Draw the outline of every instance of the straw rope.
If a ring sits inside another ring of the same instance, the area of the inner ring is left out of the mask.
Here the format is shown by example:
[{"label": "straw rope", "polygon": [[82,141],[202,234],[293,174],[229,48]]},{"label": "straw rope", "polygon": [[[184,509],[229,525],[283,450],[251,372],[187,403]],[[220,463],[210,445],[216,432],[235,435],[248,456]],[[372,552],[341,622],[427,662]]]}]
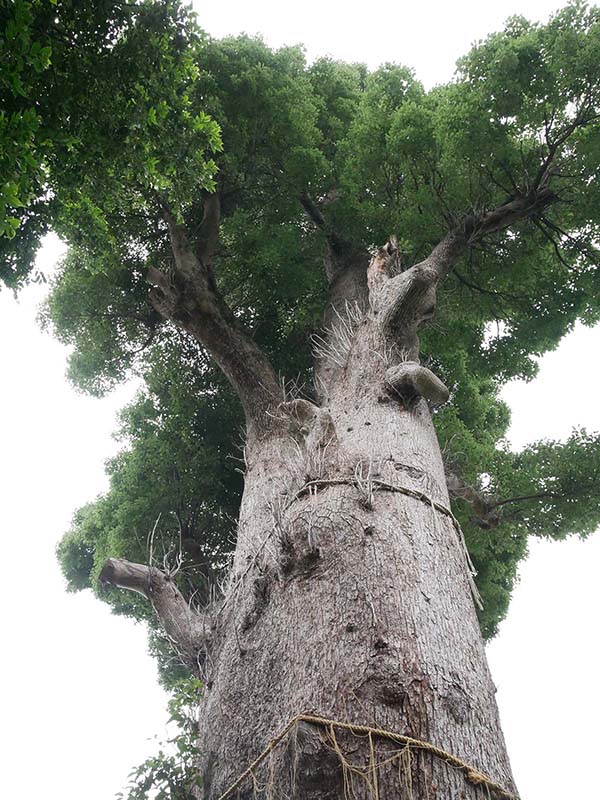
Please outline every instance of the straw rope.
[{"label": "straw rope", "polygon": [[348,731],[355,734],[365,734],[369,736],[370,745],[372,750],[372,737],[384,738],[404,745],[409,748],[419,749],[430,753],[463,772],[467,781],[475,785],[485,786],[488,790],[507,800],[519,800],[518,796],[509,792],[477,769],[456,756],[431,743],[382,729],[364,725],[340,722],[332,719],[306,714],[298,714],[290,720],[259,755],[226,791],[220,796],[219,800],[227,800],[244,782],[248,778],[252,776],[255,768],[280,744],[295,725],[302,722],[328,728],[333,732],[335,728]]},{"label": "straw rope", "polygon": [[[483,607],[482,599],[474,579],[477,574],[467,549],[463,531],[457,519],[449,508],[439,503],[422,491],[393,484],[376,479],[371,479],[373,487],[381,491],[387,491],[401,494],[418,500],[429,506],[434,513],[438,512],[448,517],[451,521],[459,539],[466,569],[467,577],[474,602],[481,611]],[[338,479],[316,479],[305,484],[294,497],[299,498],[311,491],[331,485],[358,485],[356,478],[342,478]]]}]

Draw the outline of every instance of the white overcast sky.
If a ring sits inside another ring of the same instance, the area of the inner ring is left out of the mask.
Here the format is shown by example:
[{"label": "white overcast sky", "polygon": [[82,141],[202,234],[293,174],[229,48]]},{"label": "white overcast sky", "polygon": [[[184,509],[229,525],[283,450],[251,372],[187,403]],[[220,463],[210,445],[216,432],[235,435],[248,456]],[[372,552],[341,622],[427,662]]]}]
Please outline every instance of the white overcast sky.
[{"label": "white overcast sky", "polygon": [[[67,350],[37,328],[35,311],[45,292],[44,286],[30,286],[16,302],[7,291],[0,292],[0,448],[0,507],[4,560],[0,594],[4,625],[1,690],[3,787],[6,797],[44,796],[52,800],[110,800],[124,785],[129,769],[153,751],[152,735],[164,736],[165,695],[157,686],[155,665],[147,654],[144,629],[128,620],[114,617],[88,593],[66,595],[53,552],[75,509],[107,488],[102,462],[117,449],[111,437],[117,410],[133,396],[134,387],[124,387],[101,401],[77,394],[64,380]],[[507,619],[488,650],[510,755],[523,800],[558,800],[598,796],[591,766],[596,762],[597,721],[600,716],[598,646],[600,535],[584,541],[533,542]],[[195,4],[201,25],[214,36],[261,32],[271,46],[304,42],[310,59],[323,54],[374,66],[390,60],[407,64],[427,86],[450,79],[455,60],[476,40],[499,28],[510,13],[543,20],[561,4],[544,0],[469,2],[352,3],[339,0],[305,0],[301,3],[229,0]],[[515,448],[540,437],[566,438],[575,425],[600,430],[599,379],[595,364],[600,347],[600,329],[578,328],[542,361],[539,377],[530,384],[512,383],[503,393],[513,411],[511,440]],[[40,267],[50,273],[62,247],[51,236],[40,256]]]}]

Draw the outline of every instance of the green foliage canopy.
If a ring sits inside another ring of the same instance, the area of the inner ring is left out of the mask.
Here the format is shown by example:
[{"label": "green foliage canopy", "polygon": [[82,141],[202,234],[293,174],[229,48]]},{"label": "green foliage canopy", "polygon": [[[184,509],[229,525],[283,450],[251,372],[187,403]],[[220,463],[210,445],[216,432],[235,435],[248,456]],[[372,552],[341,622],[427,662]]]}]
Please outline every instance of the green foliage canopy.
[{"label": "green foliage canopy", "polygon": [[[528,536],[587,535],[600,521],[598,496],[600,440],[578,431],[566,442],[541,442],[513,454],[504,441],[510,416],[498,393],[508,379],[534,377],[539,356],[555,347],[578,319],[588,325],[598,321],[600,192],[594,178],[600,167],[600,11],[575,2],[541,26],[516,17],[461,59],[454,81],[427,92],[408,68],[387,64],[370,73],[364,66],[323,59],[308,66],[299,47],[271,50],[261,40],[244,37],[215,41],[203,35],[186,9],[176,2],[98,3],[84,12],[77,3],[20,2],[23,53],[4,92],[21,115],[34,108],[30,132],[16,140],[31,157],[19,171],[9,149],[1,162],[17,188],[2,208],[19,222],[4,229],[5,283],[14,287],[25,279],[41,234],[52,227],[71,247],[54,281],[43,321],[71,348],[70,377],[83,390],[100,395],[133,373],[144,382],[138,398],[122,415],[123,452],[109,463],[109,493],[79,511],[58,552],[71,589],[93,587],[106,555],[146,561],[150,531],[155,555],[168,561],[184,554],[178,577],[184,591],[200,591],[223,569],[231,552],[242,483],[237,468],[242,457],[239,403],[201,349],[159,317],[146,301],[148,268],[168,269],[171,257],[161,204],[169,204],[195,246],[202,246],[202,209],[209,192],[218,191],[221,201],[221,236],[215,264],[220,293],[278,369],[311,396],[310,334],[318,329],[327,292],[322,263],[326,236],[335,236],[349,248],[372,250],[397,231],[405,265],[417,263],[456,223],[525,193],[550,169],[556,202],[528,219],[478,242],[450,274],[440,295],[436,321],[422,336],[423,356],[451,389],[451,402],[434,416],[449,472],[453,475],[455,510],[464,527],[484,602],[481,623],[485,635],[493,635],[507,607],[519,560],[526,554]],[[146,618],[143,603],[107,590],[102,594],[120,612]],[[318,207],[323,223],[315,227],[305,214],[307,196]],[[14,47],[7,22],[3,47]]]}]

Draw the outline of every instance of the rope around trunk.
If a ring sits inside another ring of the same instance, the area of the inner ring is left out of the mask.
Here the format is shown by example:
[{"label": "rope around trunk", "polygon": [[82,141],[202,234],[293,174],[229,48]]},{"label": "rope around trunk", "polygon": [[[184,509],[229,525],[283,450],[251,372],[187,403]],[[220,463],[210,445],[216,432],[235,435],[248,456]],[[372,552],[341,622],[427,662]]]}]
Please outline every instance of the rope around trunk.
[{"label": "rope around trunk", "polygon": [[[477,573],[471,560],[460,523],[449,508],[435,501],[428,495],[421,491],[389,483],[376,479],[370,479],[373,487],[378,490],[399,493],[418,500],[429,506],[434,514],[434,521],[437,526],[436,511],[450,518],[458,536],[465,563],[466,573],[473,599],[479,609],[483,610],[482,599],[474,579]],[[316,479],[305,483],[283,510],[287,510],[294,501],[321,488],[340,485],[358,486],[360,482],[354,477],[336,479]],[[236,580],[228,595],[220,607],[218,612],[219,616],[228,605],[245,578],[253,568],[264,548],[277,531],[277,526],[273,526],[260,544],[252,559],[243,572]]]},{"label": "rope around trunk", "polygon": [[[372,486],[378,490],[398,493],[418,500],[429,506],[434,514],[434,520],[436,511],[444,515],[450,519],[457,534],[465,563],[467,578],[474,601],[479,609],[483,610],[482,599],[474,579],[477,573],[471,560],[460,523],[449,508],[433,500],[433,498],[421,491],[393,484],[376,479],[371,479]],[[359,481],[355,478],[341,478],[337,479],[317,479],[307,482],[295,495],[296,500],[313,490],[332,485],[348,485],[357,486]]]},{"label": "rope around trunk", "polygon": [[390,740],[411,747],[431,753],[452,766],[457,768],[464,772],[466,778],[471,784],[484,786],[498,796],[510,800],[519,800],[518,795],[512,794],[475,768],[457,757],[431,743],[382,729],[358,724],[346,723],[323,717],[305,714],[298,714],[290,720],[280,732],[271,740],[267,746],[230,787],[218,799],[225,800],[251,776],[255,768],[279,745],[294,726],[299,722],[303,722],[332,729],[337,728],[356,734],[366,734]]}]

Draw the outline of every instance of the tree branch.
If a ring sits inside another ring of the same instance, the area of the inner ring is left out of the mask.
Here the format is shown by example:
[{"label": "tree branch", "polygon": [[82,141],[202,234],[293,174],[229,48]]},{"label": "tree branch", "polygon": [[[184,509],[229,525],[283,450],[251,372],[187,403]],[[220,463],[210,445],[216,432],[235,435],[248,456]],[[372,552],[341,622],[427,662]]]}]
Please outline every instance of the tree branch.
[{"label": "tree branch", "polygon": [[506,518],[503,514],[502,507],[511,504],[517,504],[531,501],[552,500],[556,501],[565,500],[577,496],[578,492],[569,492],[543,491],[520,495],[498,500],[465,483],[463,479],[453,471],[446,467],[445,473],[448,490],[452,498],[462,500],[468,504],[474,512],[474,516],[469,519],[471,523],[483,529],[490,529],[497,528]]},{"label": "tree branch", "polygon": [[[550,188],[550,183],[558,165],[557,160],[562,148],[577,129],[585,126],[596,118],[587,105],[580,108],[573,119],[550,141],[550,124],[546,127],[547,150],[532,181],[526,175],[525,188],[519,189],[513,179],[509,176],[515,191],[505,202],[490,210],[468,215],[436,245],[427,259],[394,278],[390,270],[390,254],[381,249],[375,258],[378,263],[374,265],[378,274],[390,277],[390,282],[397,285],[384,288],[385,298],[379,300],[378,306],[385,307],[385,314],[389,325],[406,315],[408,302],[415,303],[427,292],[427,276],[433,288],[444,278],[467,249],[480,242],[490,235],[506,229],[518,222],[527,219],[544,219],[542,213],[546,208],[559,200],[559,195]],[[379,290],[383,282],[379,281]],[[414,287],[408,288],[412,282]]]},{"label": "tree branch", "polygon": [[205,215],[201,231],[200,258],[191,245],[184,228],[175,218],[170,209],[163,205],[163,213],[167,223],[174,260],[174,271],[168,274],[153,268],[149,270],[147,279],[154,286],[149,295],[150,302],[160,314],[191,334],[212,356],[236,390],[244,409],[249,433],[258,432],[271,424],[272,418],[266,413],[269,408],[283,401],[281,387],[275,371],[264,354],[256,344],[243,330],[218,293],[212,269],[211,258],[218,236],[219,217],[218,206],[209,204],[205,209]]},{"label": "tree branch", "polygon": [[191,666],[197,668],[199,656],[205,652],[209,636],[209,632],[205,615],[192,609],[174,584],[163,572],[158,569],[120,559],[109,558],[105,562],[99,577],[100,582],[139,593],[149,599],[166,634],[174,643]]},{"label": "tree branch", "polygon": [[368,270],[371,306],[380,318],[384,329],[394,330],[410,341],[416,340],[416,332],[420,323],[434,315],[437,285],[450,271],[461,256],[471,247],[485,239],[489,235],[501,231],[521,220],[538,217],[544,209],[558,199],[555,193],[546,187],[509,200],[492,210],[467,216],[437,244],[426,259],[398,275],[399,265],[396,242],[394,237],[373,257]]},{"label": "tree branch", "polygon": [[560,237],[565,238],[574,249],[586,258],[590,259],[595,266],[597,266],[599,262],[597,253],[595,253],[578,239],[574,237],[544,216],[541,216],[539,222],[546,226]]},{"label": "tree branch", "polygon": [[468,504],[474,512],[474,516],[469,519],[471,523],[483,529],[492,529],[498,527],[501,521],[501,517],[499,513],[494,512],[495,506],[491,500],[474,487],[465,483],[463,479],[456,473],[446,467],[445,471],[447,487],[451,498],[462,500]]},{"label": "tree branch", "polygon": [[325,269],[328,280],[332,283],[342,272],[351,267],[355,248],[346,240],[330,229],[317,203],[304,191],[299,198],[303,209],[310,221],[325,234],[327,243],[327,250],[324,262]]},{"label": "tree branch", "polygon": [[308,218],[313,222],[315,226],[323,230],[326,230],[326,225],[325,220],[318,206],[306,192],[302,192],[300,195],[300,202]]},{"label": "tree branch", "polygon": [[557,500],[563,500],[577,495],[575,492],[569,493],[560,493],[545,491],[541,492],[525,495],[517,496],[494,502],[489,505],[490,509],[495,509],[510,503],[516,503],[534,500],[550,499]]},{"label": "tree branch", "polygon": [[512,198],[494,209],[479,216],[473,216],[467,219],[463,226],[468,245],[479,241],[489,234],[498,232],[507,228],[519,221],[537,216],[550,205],[558,201],[558,195],[547,187],[545,180],[525,194]]},{"label": "tree branch", "polygon": [[220,196],[218,192],[214,192],[206,197],[204,203],[204,212],[199,232],[199,242],[197,250],[199,259],[206,268],[210,265],[218,242],[219,237],[221,213],[221,207]]}]

